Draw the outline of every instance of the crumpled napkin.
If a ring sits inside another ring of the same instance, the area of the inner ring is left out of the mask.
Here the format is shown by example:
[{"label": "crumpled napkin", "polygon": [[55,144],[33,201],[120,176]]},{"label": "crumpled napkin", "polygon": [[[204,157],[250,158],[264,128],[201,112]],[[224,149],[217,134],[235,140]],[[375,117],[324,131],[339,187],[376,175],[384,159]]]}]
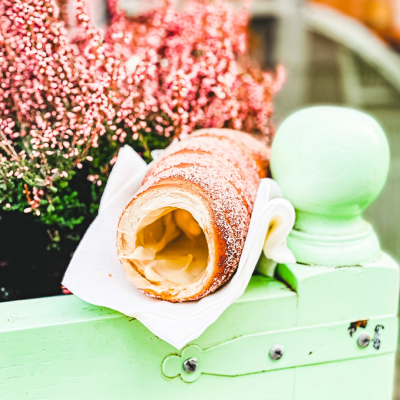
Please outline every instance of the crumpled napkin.
[{"label": "crumpled napkin", "polygon": [[137,318],[141,322],[157,336],[179,349],[198,337],[245,291],[262,251],[271,261],[270,274],[275,263],[295,262],[294,256],[286,246],[286,239],[294,224],[295,214],[292,204],[283,198],[278,184],[271,179],[263,179],[260,184],[246,241],[237,271],[229,282],[218,291],[196,302],[172,303],[151,298],[141,292],[127,280],[117,254],[116,243],[117,225],[122,211],[138,190],[149,167],[132,148],[126,145],[121,149],[116,163],[110,175],[101,201],[98,215],[85,234],[73,256],[62,283],[67,288],[76,295],[87,302],[116,310],[128,316]]}]

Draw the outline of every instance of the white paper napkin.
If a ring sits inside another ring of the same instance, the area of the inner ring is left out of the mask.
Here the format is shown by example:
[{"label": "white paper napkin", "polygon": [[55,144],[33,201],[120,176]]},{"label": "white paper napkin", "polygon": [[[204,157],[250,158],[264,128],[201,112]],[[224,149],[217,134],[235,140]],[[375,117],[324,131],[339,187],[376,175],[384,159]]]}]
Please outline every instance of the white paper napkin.
[{"label": "white paper napkin", "polygon": [[[138,190],[148,169],[147,165],[133,149],[127,145],[121,149],[116,163],[111,173],[100,204],[99,214],[87,231],[76,250],[62,282],[69,290],[82,299],[93,304],[110,308],[138,319],[156,335],[179,349],[196,338],[221,315],[224,310],[242,295],[248,284],[263,248],[266,256],[273,259],[271,273],[276,262],[295,262],[294,256],[286,246],[286,238],[293,226],[295,218],[295,212],[290,202],[281,198],[281,192],[277,183],[271,179],[263,179],[259,188],[246,241],[237,271],[230,281],[222,288],[215,293],[195,302],[179,303],[171,303],[151,298],[142,293],[125,278],[125,274],[117,255],[116,243],[117,225],[122,211]],[[265,240],[271,221],[276,226]]]}]

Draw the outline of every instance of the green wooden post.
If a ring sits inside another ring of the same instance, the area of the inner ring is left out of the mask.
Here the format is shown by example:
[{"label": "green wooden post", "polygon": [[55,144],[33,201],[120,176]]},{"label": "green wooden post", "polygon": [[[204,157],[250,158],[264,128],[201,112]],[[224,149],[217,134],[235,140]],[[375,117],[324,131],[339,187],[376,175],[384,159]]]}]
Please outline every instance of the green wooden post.
[{"label": "green wooden post", "polygon": [[371,226],[361,218],[362,211],[380,194],[387,176],[389,165],[389,146],[385,135],[379,124],[371,117],[359,111],[340,107],[324,106],[307,108],[298,112],[287,118],[278,131],[272,147],[271,168],[273,176],[281,186],[284,196],[291,201],[296,210],[296,223],[287,243],[296,256],[297,261],[310,264],[337,266],[360,264],[378,257],[380,252],[379,241]]}]

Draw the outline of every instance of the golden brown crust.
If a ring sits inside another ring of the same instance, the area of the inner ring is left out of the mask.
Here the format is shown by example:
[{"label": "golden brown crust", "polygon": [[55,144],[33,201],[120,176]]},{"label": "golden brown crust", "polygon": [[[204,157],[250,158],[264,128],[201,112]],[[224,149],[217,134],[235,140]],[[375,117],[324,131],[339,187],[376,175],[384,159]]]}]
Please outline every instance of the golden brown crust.
[{"label": "golden brown crust", "polygon": [[208,136],[209,137],[215,137],[221,139],[226,139],[236,146],[240,147],[240,149],[255,161],[258,167],[259,178],[263,178],[267,177],[270,157],[270,149],[265,145],[252,137],[247,133],[230,129],[206,128],[193,132],[190,136],[191,138]]},{"label": "golden brown crust", "polygon": [[250,152],[244,152],[240,146],[235,144],[226,138],[202,135],[197,136],[195,133],[186,139],[172,145],[165,150],[163,158],[169,157],[171,155],[180,152],[190,153],[189,152],[210,154],[218,160],[223,159],[233,164],[234,167],[244,172],[248,179],[258,182],[259,178],[263,178],[265,173],[259,173],[259,168],[255,158],[253,158]]},{"label": "golden brown crust", "polygon": [[[222,279],[225,269],[222,267],[225,265],[224,260],[225,254],[227,251],[226,241],[218,233],[218,225],[216,217],[207,197],[201,187],[190,182],[185,182],[185,191],[190,192],[198,196],[202,197],[207,207],[212,224],[209,226],[213,229],[208,234],[208,239],[218,243],[216,247],[216,255],[219,260],[217,264],[217,269],[214,275],[209,279],[203,283],[202,290],[195,295],[190,296],[183,299],[178,299],[173,295],[167,293],[159,294],[149,289],[141,290],[144,293],[152,297],[172,302],[192,301],[197,300],[216,290],[217,287],[215,283]],[[131,202],[131,204],[142,195],[151,191],[164,190],[170,190],[176,188],[177,185],[182,185],[182,180],[178,179],[165,179],[159,181],[147,189],[138,194]],[[134,267],[131,263],[131,267],[134,268]],[[125,208],[128,209],[129,205]]]},{"label": "golden brown crust", "polygon": [[[177,190],[199,198],[207,211],[207,226],[203,227],[209,250],[214,252],[209,257],[209,266],[212,259],[211,274],[205,275],[198,289],[194,292],[186,288],[179,292],[166,290],[160,293],[155,286],[140,290],[153,297],[173,302],[197,300],[213,292],[229,280],[237,268],[246,238],[252,210],[260,178],[266,176],[266,171],[263,166],[268,164],[268,149],[264,146],[244,133],[225,130],[207,131],[195,133],[190,137],[169,148],[161,159],[155,163],[146,176],[140,191],[128,205],[120,219],[120,225],[127,211],[136,207],[144,196],[157,196]],[[123,234],[119,234],[117,242],[118,253],[125,270],[129,268],[135,269],[135,264],[122,256],[121,243]]]},{"label": "golden brown crust", "polygon": [[255,174],[251,177],[247,176],[243,171],[226,159],[222,158],[218,158],[211,154],[204,152],[194,152],[183,149],[168,156],[168,162],[161,162],[154,165],[148,173],[142,185],[145,186],[149,180],[172,168],[186,168],[196,166],[200,168],[206,168],[211,175],[211,173],[218,174],[223,169],[225,177],[241,197],[250,215],[251,215],[254,198],[259,183],[259,179]]}]

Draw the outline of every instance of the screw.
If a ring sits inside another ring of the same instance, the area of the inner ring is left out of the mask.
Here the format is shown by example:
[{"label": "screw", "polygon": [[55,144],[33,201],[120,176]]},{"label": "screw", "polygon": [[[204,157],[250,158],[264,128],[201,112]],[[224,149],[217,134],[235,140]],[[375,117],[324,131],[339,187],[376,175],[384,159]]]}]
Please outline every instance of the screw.
[{"label": "screw", "polygon": [[270,350],[269,354],[272,360],[278,360],[282,358],[284,354],[284,349],[282,345],[276,344],[278,345],[274,345]]},{"label": "screw", "polygon": [[192,373],[196,371],[199,365],[197,358],[190,358],[186,360],[185,360],[183,364],[183,368],[186,373]]},{"label": "screw", "polygon": [[359,347],[363,348],[367,347],[370,343],[371,339],[369,334],[367,333],[361,333],[358,338],[357,341]]}]

